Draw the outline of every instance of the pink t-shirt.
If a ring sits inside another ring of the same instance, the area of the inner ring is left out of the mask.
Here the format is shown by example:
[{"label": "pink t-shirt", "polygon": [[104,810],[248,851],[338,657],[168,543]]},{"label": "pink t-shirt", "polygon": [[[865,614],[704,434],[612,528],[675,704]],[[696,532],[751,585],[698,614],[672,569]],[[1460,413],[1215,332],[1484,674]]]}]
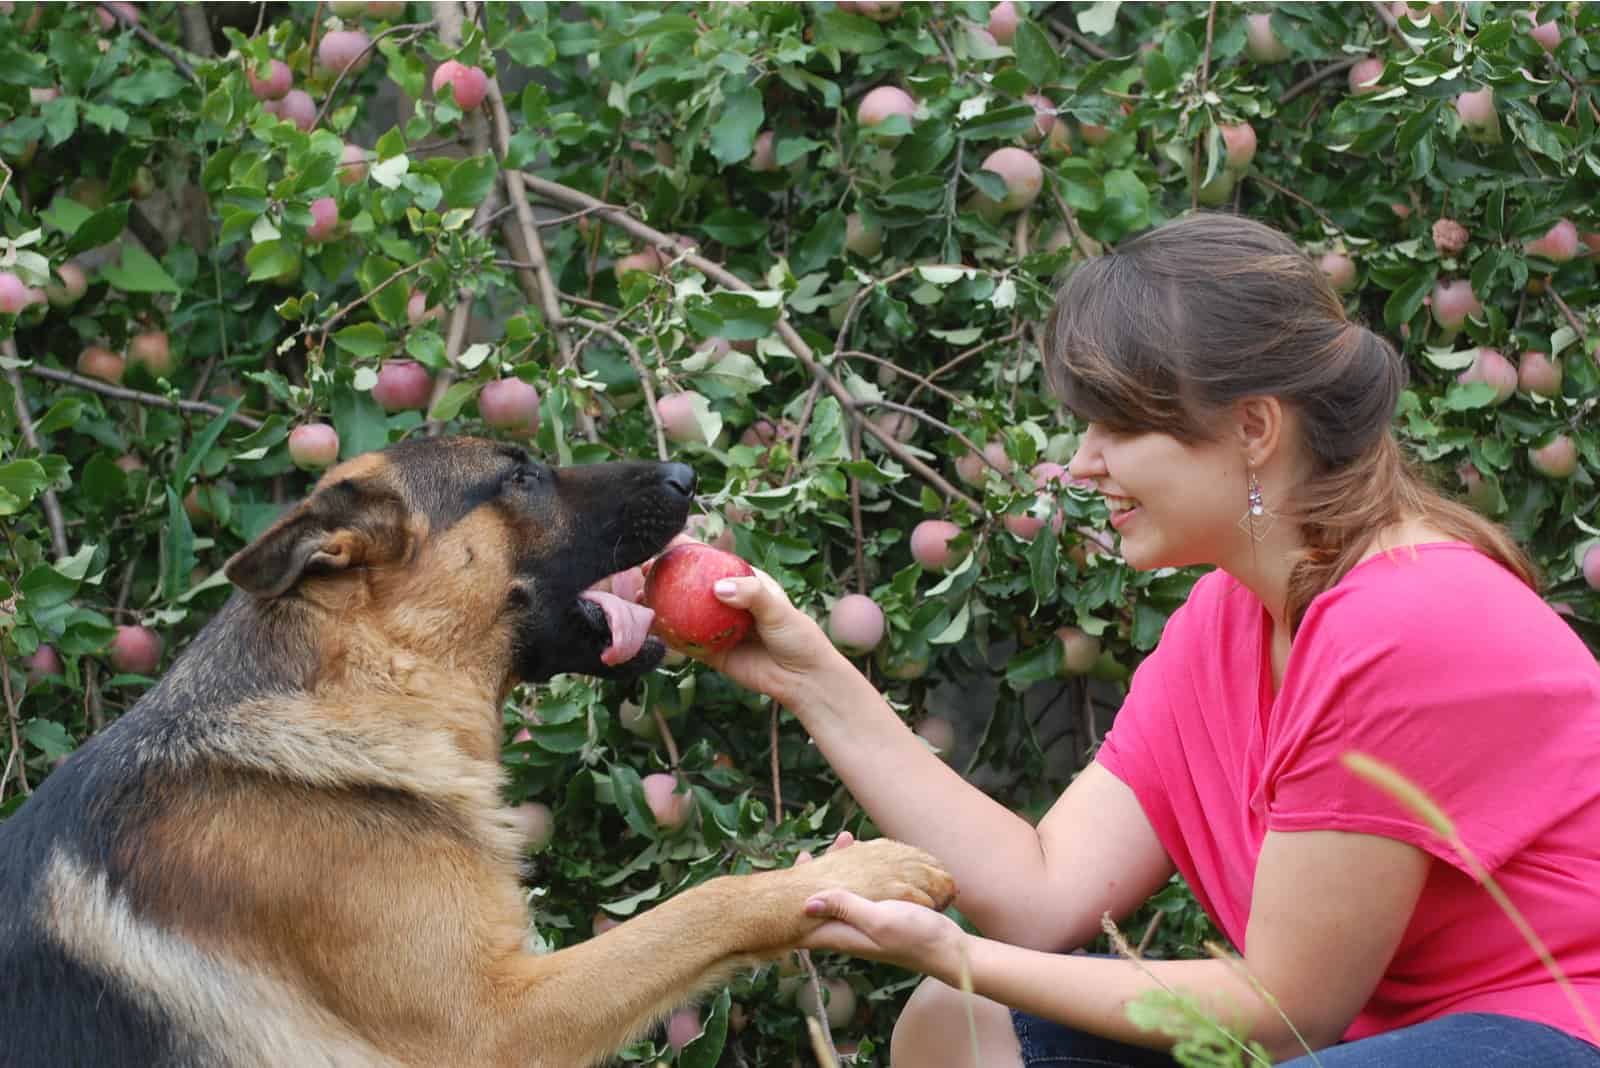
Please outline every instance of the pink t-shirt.
[{"label": "pink t-shirt", "polygon": [[1280,692],[1272,694],[1269,617],[1252,592],[1221,570],[1202,577],[1143,665],[1096,759],[1133,789],[1167,852],[1209,915],[1243,952],[1256,863],[1267,831],[1332,830],[1380,835],[1415,845],[1442,861],[1433,865],[1415,914],[1383,979],[1344,1037],[1356,1039],[1454,1012],[1493,1012],[1539,1021],[1592,1042],[1580,1017],[1519,934],[1447,843],[1399,803],[1344,768],[1339,755],[1359,749],[1399,769],[1436,801],[1561,964],[1591,1012],[1600,1017],[1600,665],[1569,626],[1511,573],[1466,544],[1436,543],[1368,559],[1311,604],[1294,639]]}]

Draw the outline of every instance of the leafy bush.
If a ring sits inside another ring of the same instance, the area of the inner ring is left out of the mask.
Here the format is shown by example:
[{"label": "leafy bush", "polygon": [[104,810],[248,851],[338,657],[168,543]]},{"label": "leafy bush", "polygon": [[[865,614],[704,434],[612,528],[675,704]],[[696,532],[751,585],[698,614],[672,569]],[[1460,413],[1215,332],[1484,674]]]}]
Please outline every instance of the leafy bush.
[{"label": "leafy bush", "polygon": [[[311,484],[287,449],[293,428],[329,424],[344,458],[408,435],[446,431],[518,436],[532,426],[479,401],[492,381],[519,378],[541,398],[532,448],[558,464],[669,454],[698,468],[711,538],[722,532],[820,618],[843,592],[868,593],[888,617],[885,642],[859,663],[914,720],[941,684],[991,679],[1000,694],[970,727],[968,770],[1018,810],[1037,814],[1065,783],[1046,751],[1096,695],[1121,687],[1195,576],[1126,569],[1092,494],[1036,485],[1030,469],[1070,457],[1077,429],[1043,389],[1036,332],[1060,272],[1140,229],[1199,207],[1248,213],[1284,229],[1344,280],[1351,308],[1401,345],[1413,372],[1396,424],[1416,454],[1529,546],[1548,577],[1548,597],[1594,645],[1600,638],[1600,597],[1580,569],[1599,532],[1596,331],[1598,7],[1591,5],[1382,5],[1030,4],[1011,35],[985,4],[456,5],[51,5],[5,2],[0,43],[0,338],[0,508],[9,552],[0,576],[7,715],[0,811],[10,812],[60,757],[140,697],[149,670],[112,646],[118,627],[149,627],[172,658],[228,595],[219,565]],[[634,694],[576,677],[518,696],[506,712],[511,798],[551,804],[559,830],[529,876],[538,939],[560,946],[715,872],[774,866],[864,821],[792,720],[690,664],[657,673]],[[788,976],[772,971],[736,983],[732,1060],[768,1064],[807,1045]],[[863,996],[837,1037],[877,1063],[908,977],[857,962],[824,962]],[[693,787],[697,817],[685,832],[661,834],[644,804],[640,776],[674,764]],[[957,523],[964,560],[940,576],[912,562],[909,533],[928,517]],[[1175,890],[1152,907],[1176,915],[1152,945],[1170,954],[1199,939],[1204,919]],[[882,85],[909,92],[916,112],[862,124],[859,102]],[[434,92],[432,72],[445,59],[487,72],[487,101],[469,110],[470,74]],[[396,395],[399,359],[427,370],[425,412]],[[364,32],[366,64],[336,71],[317,62]],[[1087,661],[1064,662],[1061,626],[1098,640]],[[675,391],[691,395],[668,440],[654,403]],[[260,100],[275,60],[296,87],[284,100]],[[1043,163],[1036,200],[985,164],[1027,183],[1028,158]],[[710,1064],[718,1043],[705,1041],[680,1056]],[[1080,762],[1091,731],[1069,736]]]}]

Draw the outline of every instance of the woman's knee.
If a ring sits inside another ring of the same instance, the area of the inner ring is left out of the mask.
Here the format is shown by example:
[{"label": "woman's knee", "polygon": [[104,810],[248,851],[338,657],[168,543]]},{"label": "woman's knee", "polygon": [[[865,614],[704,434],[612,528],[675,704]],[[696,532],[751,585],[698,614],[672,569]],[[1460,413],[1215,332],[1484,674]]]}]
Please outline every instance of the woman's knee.
[{"label": "woman's knee", "polygon": [[969,1065],[975,1032],[979,1051],[978,1063],[987,1068],[1021,1068],[1021,1053],[1007,1007],[976,995],[968,995],[935,979],[925,979],[915,990],[896,1022],[891,1039],[891,1065],[895,1068],[933,1068]]}]

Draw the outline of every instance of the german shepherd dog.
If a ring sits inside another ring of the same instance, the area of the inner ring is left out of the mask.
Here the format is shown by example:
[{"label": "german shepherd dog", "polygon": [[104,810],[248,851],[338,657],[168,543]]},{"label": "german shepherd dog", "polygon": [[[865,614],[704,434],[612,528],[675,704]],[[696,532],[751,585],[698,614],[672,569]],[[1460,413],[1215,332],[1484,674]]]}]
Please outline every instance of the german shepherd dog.
[{"label": "german shepherd dog", "polygon": [[519,886],[520,838],[500,796],[501,707],[513,685],[567,672],[625,678],[653,668],[665,651],[656,638],[620,638],[606,600],[587,592],[597,581],[657,554],[684,525],[695,483],[684,464],[620,463],[553,469],[492,440],[410,440],[345,462],[225,567],[237,590],[169,671],[129,712],[70,757],[0,829],[0,1065],[18,1066],[509,1065],[579,1068],[605,1059],[673,1008],[743,967],[782,955],[818,925],[802,911],[806,897],[828,886],[943,908],[954,886],[932,857],[893,841],[866,842],[790,869],[712,879],[593,939],[551,954],[527,953],[528,916]]}]

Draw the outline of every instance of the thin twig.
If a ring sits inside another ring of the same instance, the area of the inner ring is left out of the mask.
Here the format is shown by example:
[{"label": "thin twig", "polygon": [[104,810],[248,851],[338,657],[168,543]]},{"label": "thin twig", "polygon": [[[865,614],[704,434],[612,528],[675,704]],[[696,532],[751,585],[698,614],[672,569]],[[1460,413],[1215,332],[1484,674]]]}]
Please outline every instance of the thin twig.
[{"label": "thin twig", "polygon": [[[22,754],[19,727],[19,712],[11,684],[11,670],[9,664],[0,663],[0,683],[3,683],[5,701],[9,725],[11,746],[14,754]],[[24,794],[32,794],[32,789],[26,776],[25,757],[20,757],[17,763],[17,778]],[[0,786],[4,785],[4,780],[0,778]]]},{"label": "thin twig", "polygon": [[[1547,293],[1556,304],[1577,336],[1585,351],[1589,351],[1587,334],[1582,323],[1571,309],[1554,288],[1551,280],[1547,279],[1545,287]],[[1600,352],[1591,351],[1590,355],[1600,367]]]},{"label": "thin twig", "polygon": [[1050,19],[1047,24],[1069,42],[1099,60],[1109,59],[1112,53],[1083,35],[1068,25],[1060,19]]},{"label": "thin twig", "polygon": [[[22,369],[29,375],[81,388],[117,399],[130,401],[152,407],[214,415],[222,415],[225,409],[209,402],[178,400],[113,385],[73,373],[34,365]],[[252,430],[260,429],[262,422],[236,411],[230,420]]]},{"label": "thin twig", "polygon": [[[852,474],[849,479],[849,487],[855,548],[856,584],[858,593],[864,595],[868,594],[868,588],[865,564],[865,537],[862,513],[860,479]],[[852,427],[850,444],[852,461],[860,462],[862,458],[860,421],[856,421]]]},{"label": "thin twig", "polygon": [[1074,243],[1082,254],[1087,257],[1095,256],[1095,251],[1089,243],[1087,236],[1083,234],[1076,221],[1075,215],[1069,205],[1053,185],[1051,191],[1053,199],[1067,226]]},{"label": "thin twig", "polygon": [[836,357],[842,359],[864,359],[880,366],[891,368],[898,374],[915,381],[920,388],[926,388],[955,406],[964,408],[976,414],[979,410],[976,404],[935,384],[931,380],[904,368],[889,359],[857,350],[843,350],[836,353]]},{"label": "thin twig", "polygon": [[[1021,331],[1014,331],[1003,336],[990,339],[959,353],[944,364],[934,369],[927,377],[928,388],[932,388],[932,381],[992,347],[1009,343],[1018,339],[1021,335]],[[908,396],[906,403],[911,403],[923,387],[920,382]]]},{"label": "thin twig", "polygon": [[131,29],[135,35],[170,61],[191,83],[199,84],[200,80],[193,68],[170,46],[156,37],[131,18],[126,16],[111,3],[101,2],[97,7],[102,11],[110,13],[124,28]]},{"label": "thin twig", "polygon": [[1357,55],[1334,63],[1320,69],[1293,85],[1282,94],[1277,103],[1281,107],[1326,79],[1348,70],[1366,57]]},{"label": "thin twig", "polygon": [[670,769],[681,778],[679,771],[680,755],[672,732],[658,704],[653,704],[651,708],[652,715],[660,736],[667,751]]},{"label": "thin twig", "polygon": [[1314,203],[1305,197],[1291,190],[1262,174],[1257,170],[1253,170],[1248,173],[1249,178],[1266,186],[1270,189],[1301,204],[1313,212],[1327,226],[1335,230],[1340,229],[1333,219]]},{"label": "thin twig", "polygon": [[[6,374],[13,391],[14,408],[25,442],[35,453],[44,453],[29,411],[24,384],[16,367],[7,368]],[[58,560],[67,558],[71,553],[66,537],[64,518],[58,497],[52,488],[46,488],[40,498],[51,536],[52,546]],[[0,351],[8,360],[18,361],[18,353],[13,339],[7,339],[0,343]]]},{"label": "thin twig", "polygon": [[552,328],[581,327],[603,335],[622,347],[639,380],[641,391],[644,395],[646,408],[654,424],[659,459],[665,462],[669,457],[664,428],[659,415],[656,398],[650,375],[636,346],[620,331],[608,324],[585,318],[568,318],[558,314],[551,322]]},{"label": "thin twig", "polygon": [[782,809],[781,775],[779,749],[779,728],[780,706],[775,700],[769,699],[770,774],[773,803],[773,821],[781,819]]},{"label": "thin twig", "polygon": [[[1203,101],[1206,94],[1213,43],[1217,0],[1211,0],[1209,5],[1206,26],[1206,41],[1197,86],[1197,97]],[[1202,139],[1197,138],[1193,150],[1191,190],[1191,211],[1198,211],[1199,205],[1198,197],[1202,180],[1201,163]]]}]

